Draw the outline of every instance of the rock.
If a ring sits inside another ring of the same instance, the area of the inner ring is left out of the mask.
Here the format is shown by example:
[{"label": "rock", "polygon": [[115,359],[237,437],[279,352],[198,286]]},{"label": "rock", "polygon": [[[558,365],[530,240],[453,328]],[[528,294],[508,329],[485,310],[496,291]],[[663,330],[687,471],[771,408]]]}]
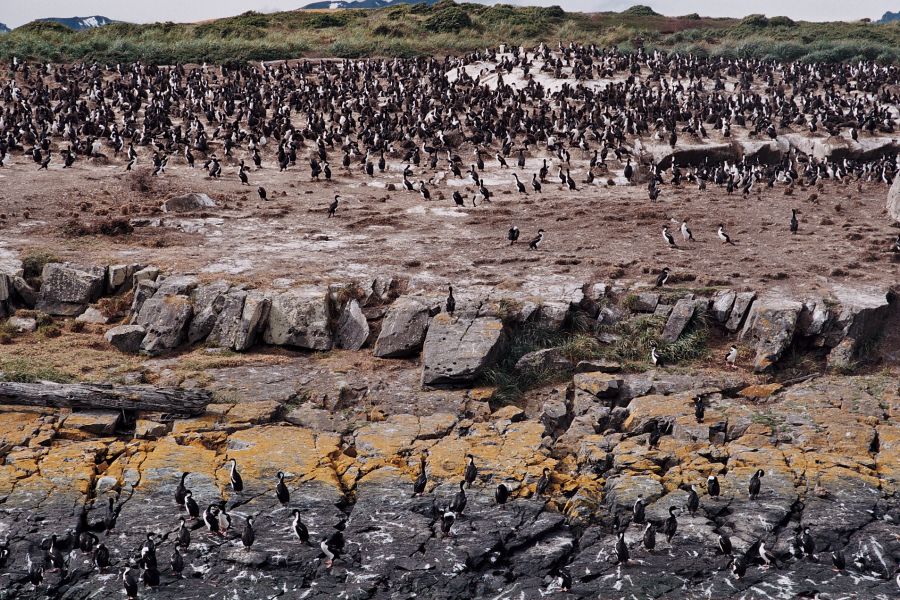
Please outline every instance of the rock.
[{"label": "rock", "polygon": [[0,303],[6,302],[10,299],[12,286],[11,280],[10,276],[5,273],[0,272]]},{"label": "rock", "polygon": [[658,304],[653,314],[655,316],[663,318],[668,319],[672,312],[674,306],[667,304]]},{"label": "rock", "polygon": [[136,353],[140,351],[141,344],[146,334],[146,328],[140,325],[121,325],[105,331],[104,338],[113,346],[119,350],[126,353]]},{"label": "rock", "polygon": [[17,333],[27,333],[36,331],[37,327],[36,319],[31,317],[19,317],[13,316],[8,319],[7,324],[8,326],[13,328]]},{"label": "rock", "polygon": [[268,322],[264,337],[266,343],[277,345],[287,345],[305,349],[322,351],[331,349],[333,342],[332,333],[329,325],[330,315],[325,290],[315,287],[305,287],[293,289],[276,295],[272,298]]},{"label": "rock", "polygon": [[81,314],[74,321],[79,322],[95,324],[105,324],[109,322],[109,318],[107,317],[97,309],[93,307],[89,307]]},{"label": "rock", "polygon": [[49,263],[44,266],[42,277],[42,286],[36,307],[47,314],[61,316],[76,316],[85,310],[86,306],[100,298],[104,290],[106,273],[105,269],[101,267],[75,265],[70,263]]},{"label": "rock", "polygon": [[577,373],[573,379],[573,384],[576,388],[603,399],[616,398],[619,394],[622,380],[614,378],[603,372],[597,372]]},{"label": "rock", "polygon": [[639,495],[648,504],[661,497],[664,493],[664,489],[661,483],[655,478],[648,476],[617,476],[608,478],[605,485],[606,497],[606,503],[612,512],[630,513],[630,512]]},{"label": "rock", "polygon": [[215,208],[216,204],[206,193],[190,193],[185,195],[171,198],[165,201],[161,206],[162,211],[166,213],[171,212],[188,212],[199,211],[210,208]]},{"label": "rock", "polygon": [[369,325],[357,301],[354,299],[349,301],[342,314],[336,328],[335,343],[338,348],[353,350],[359,350],[365,343],[369,335]]},{"label": "rock", "polygon": [[317,408],[309,403],[306,403],[298,407],[292,409],[284,416],[284,420],[292,424],[318,431],[334,432],[342,434],[350,432],[354,424],[343,415],[338,413],[334,413],[328,410]]},{"label": "rock", "polygon": [[559,348],[548,348],[524,354],[517,362],[514,368],[519,372],[549,370],[557,371],[571,371],[573,367],[572,363],[562,353]]},{"label": "rock", "polygon": [[269,558],[267,553],[262,551],[245,548],[241,546],[227,549],[223,554],[225,560],[241,565],[252,567],[260,567],[266,564]]},{"label": "rock", "polygon": [[137,287],[138,283],[142,281],[155,281],[158,277],[160,272],[158,268],[150,266],[151,267],[146,267],[135,272],[132,276],[131,289]]},{"label": "rock", "polygon": [[206,339],[215,326],[220,313],[225,305],[225,297],[230,287],[227,281],[220,280],[207,285],[197,287],[191,294],[194,315],[189,326],[187,338],[189,344],[195,344]]},{"label": "rock", "polygon": [[741,334],[741,338],[755,344],[756,354],[754,361],[754,371],[758,373],[766,371],[778,360],[791,343],[799,315],[803,307],[802,303],[780,296],[768,296],[757,300],[752,306]]},{"label": "rock", "polygon": [[831,311],[823,301],[811,301],[804,303],[803,308],[798,318],[797,326],[796,330],[797,334],[808,337],[818,336],[822,334],[826,325],[831,318]]},{"label": "rock", "polygon": [[642,313],[653,313],[656,309],[659,302],[659,294],[650,292],[643,292],[632,296],[633,300],[630,304],[630,307],[633,312]]},{"label": "rock", "polygon": [[611,373],[618,373],[621,369],[621,365],[619,362],[610,360],[604,360],[593,360],[579,361],[575,368],[575,373],[588,373],[592,372]]},{"label": "rock", "polygon": [[113,433],[118,424],[121,413],[120,411],[88,411],[74,412],[65,418],[63,424],[66,429],[74,429],[88,433],[100,435],[109,435]]},{"label": "rock", "polygon": [[897,222],[900,222],[900,178],[896,178],[889,190],[887,200],[887,206],[886,206],[889,216]]},{"label": "rock", "polygon": [[134,274],[140,270],[141,266],[137,264],[121,264],[119,265],[109,265],[107,272],[107,292],[111,294],[130,290],[134,284]]},{"label": "rock", "polygon": [[423,349],[423,362],[422,385],[460,385],[472,383],[489,367],[495,363],[506,340],[503,325],[500,319],[492,317],[451,317],[445,313],[440,313],[433,319],[426,336]]},{"label": "rock", "polygon": [[597,327],[611,327],[619,323],[628,314],[616,305],[608,305],[601,308],[598,314],[596,322]]},{"label": "rock", "polygon": [[715,298],[712,305],[712,313],[717,322],[724,323],[727,321],[735,302],[737,294],[734,290],[726,290],[719,293]]},{"label": "rock", "polygon": [[778,383],[773,383],[769,384],[759,384],[748,386],[737,393],[742,397],[753,400],[764,399],[781,390],[783,386]]},{"label": "rock", "polygon": [[660,338],[664,341],[671,343],[675,342],[681,335],[691,322],[699,305],[698,301],[693,299],[684,298],[677,301],[667,321]]},{"label": "rock", "polygon": [[37,303],[39,296],[37,292],[27,283],[23,277],[16,275],[9,278],[14,294],[14,298],[20,303],[27,308],[33,308]]},{"label": "rock", "polygon": [[153,439],[165,436],[168,432],[168,427],[166,424],[146,419],[137,419],[135,425],[135,437],[143,439]]},{"label": "rock", "polygon": [[135,323],[144,304],[148,299],[154,296],[159,286],[155,281],[147,280],[140,280],[136,285],[134,289],[134,295],[131,308],[131,322]]},{"label": "rock", "polygon": [[824,332],[825,342],[827,346],[836,346],[845,339],[853,340],[849,347],[851,353],[855,353],[861,346],[873,341],[881,334],[886,323],[892,312],[900,309],[900,302],[892,291],[886,288],[866,288],[835,285],[833,291],[841,309],[835,311],[834,317],[828,322]]},{"label": "rock", "polygon": [[94,489],[95,489],[95,495],[99,497],[108,491],[113,490],[118,485],[118,481],[115,477],[107,476],[102,476],[97,479]]},{"label": "rock", "polygon": [[233,405],[227,414],[229,421],[254,424],[270,423],[281,409],[281,403],[273,400],[266,400],[264,401],[242,402]]},{"label": "rock", "polygon": [[176,275],[156,280],[159,285],[158,290],[160,294],[167,295],[184,295],[189,296],[196,289],[199,284],[198,279],[191,275]]},{"label": "rock", "polygon": [[756,296],[756,292],[743,292],[737,294],[728,319],[725,324],[727,330],[734,332],[741,328],[748,310]]},{"label": "rock", "polygon": [[141,351],[150,355],[157,355],[166,351],[176,348],[185,341],[188,327],[193,312],[189,297],[181,295],[163,295],[160,290],[142,306],[136,324],[145,326],[146,334],[141,344]]},{"label": "rock", "polygon": [[561,395],[556,395],[545,401],[538,417],[539,421],[544,425],[546,434],[554,437],[558,434],[564,432],[568,427],[571,421],[571,417],[566,405],[565,398]]},{"label": "rock", "polygon": [[432,315],[436,314],[433,309],[424,299],[406,296],[397,299],[389,309],[382,323],[381,331],[375,343],[374,350],[374,356],[384,358],[396,358],[410,356],[420,352],[426,336],[428,325]]},{"label": "rock", "polygon": [[224,298],[221,309],[217,316],[216,321],[206,340],[209,345],[226,348],[232,348],[235,344],[237,333],[239,329],[247,292],[242,290],[236,290],[228,293]]},{"label": "rock", "polygon": [[234,351],[243,352],[249,350],[255,343],[266,326],[271,305],[271,301],[264,292],[254,290],[249,292],[246,297],[238,329],[235,335],[233,347]]},{"label": "rock", "polygon": [[827,356],[827,367],[838,372],[852,370],[855,365],[856,351],[856,343],[854,339],[850,338],[845,338],[836,346],[830,350]]}]

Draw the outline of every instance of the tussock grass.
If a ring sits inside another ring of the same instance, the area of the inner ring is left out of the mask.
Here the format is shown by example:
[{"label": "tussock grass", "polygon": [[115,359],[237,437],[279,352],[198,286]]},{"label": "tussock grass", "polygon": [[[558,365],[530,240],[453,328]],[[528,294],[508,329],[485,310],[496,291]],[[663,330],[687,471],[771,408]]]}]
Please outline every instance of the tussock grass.
[{"label": "tussock grass", "polygon": [[6,358],[0,360],[0,381],[16,382],[23,383],[32,383],[40,381],[51,381],[59,383],[66,383],[70,382],[74,379],[67,374],[47,365],[41,365],[29,360],[20,358]]}]

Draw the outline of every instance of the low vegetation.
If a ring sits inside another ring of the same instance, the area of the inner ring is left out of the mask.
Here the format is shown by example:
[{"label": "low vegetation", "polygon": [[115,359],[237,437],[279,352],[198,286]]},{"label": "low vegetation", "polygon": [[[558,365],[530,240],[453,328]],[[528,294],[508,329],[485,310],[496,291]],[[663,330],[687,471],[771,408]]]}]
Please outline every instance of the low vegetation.
[{"label": "low vegetation", "polygon": [[189,63],[223,63],[308,57],[421,56],[465,52],[503,43],[528,46],[565,40],[629,50],[641,46],[727,58],[758,58],[776,60],[854,61],[863,59],[891,63],[900,60],[900,23],[876,24],[865,21],[824,23],[796,22],[786,17],[753,15],[741,19],[707,18],[692,14],[676,17],[661,16],[646,6],[635,6],[622,12],[568,13],[557,7],[516,7],[504,4],[489,6],[445,0],[435,5],[399,5],[373,10],[293,11],[268,14],[252,13],[200,23],[178,24],[169,22],[140,25],[121,23],[76,32],[56,23],[30,23],[0,36],[0,58],[7,60],[14,56],[54,62],[86,60],[113,64],[138,60],[160,64]]}]

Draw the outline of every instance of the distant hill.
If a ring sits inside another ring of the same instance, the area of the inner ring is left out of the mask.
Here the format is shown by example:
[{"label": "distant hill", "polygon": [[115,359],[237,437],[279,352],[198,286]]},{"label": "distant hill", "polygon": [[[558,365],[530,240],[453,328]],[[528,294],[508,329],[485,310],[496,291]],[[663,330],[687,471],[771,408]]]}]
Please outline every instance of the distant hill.
[{"label": "distant hill", "polygon": [[0,33],[6,33],[10,31],[10,30],[5,24],[1,23],[0,24]]},{"label": "distant hill", "polygon": [[76,31],[92,29],[116,22],[104,16],[94,15],[96,16],[82,17],[60,18],[54,18],[56,17],[38,19],[37,22],[47,22],[58,23]]},{"label": "distant hill", "polygon": [[324,0],[306,5],[301,8],[306,9],[365,9],[382,8],[402,4],[420,4],[432,5],[437,4],[438,0],[338,0],[332,1]]},{"label": "distant hill", "polygon": [[896,12],[885,12],[881,19],[877,22],[882,23],[887,23],[900,20],[900,11]]}]

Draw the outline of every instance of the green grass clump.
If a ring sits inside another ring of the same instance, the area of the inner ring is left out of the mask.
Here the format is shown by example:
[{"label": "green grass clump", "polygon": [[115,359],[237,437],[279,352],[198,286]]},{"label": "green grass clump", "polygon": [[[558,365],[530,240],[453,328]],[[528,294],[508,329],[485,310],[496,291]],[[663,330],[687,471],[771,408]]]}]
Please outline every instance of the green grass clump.
[{"label": "green grass clump", "polygon": [[60,383],[67,383],[73,381],[73,378],[67,374],[59,371],[52,367],[37,365],[31,363],[24,359],[11,358],[9,359],[0,359],[0,381],[16,382],[21,383],[33,383],[41,381],[50,381]]},{"label": "green grass clump", "polygon": [[670,343],[658,339],[666,325],[666,318],[655,315],[642,316],[622,322],[608,329],[608,332],[618,336],[618,340],[604,349],[603,357],[623,363],[639,363],[645,366],[648,361],[651,349],[654,344],[664,364],[682,363],[704,358],[708,353],[709,326],[705,314],[696,315],[686,331],[674,342]]},{"label": "green grass clump", "polygon": [[62,261],[54,252],[44,249],[33,249],[26,252],[22,258],[22,266],[25,279],[41,278],[44,266],[49,263],[56,263]]}]

